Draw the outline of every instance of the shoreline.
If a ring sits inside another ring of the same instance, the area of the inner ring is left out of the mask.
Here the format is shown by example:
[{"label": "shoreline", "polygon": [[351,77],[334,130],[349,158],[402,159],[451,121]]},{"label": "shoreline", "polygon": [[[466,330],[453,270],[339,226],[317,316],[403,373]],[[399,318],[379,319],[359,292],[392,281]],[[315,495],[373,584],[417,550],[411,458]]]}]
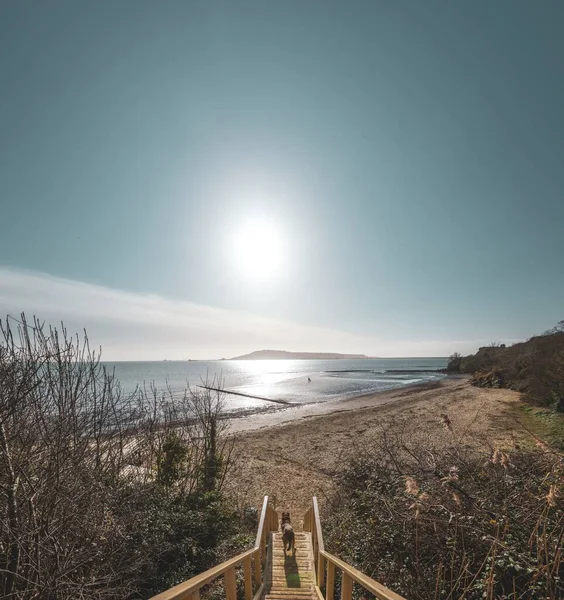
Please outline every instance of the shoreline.
[{"label": "shoreline", "polygon": [[391,389],[365,393],[347,398],[340,398],[333,400],[308,402],[303,404],[291,404],[278,408],[272,407],[264,408],[239,416],[235,413],[227,414],[225,418],[230,419],[229,434],[240,434],[253,431],[268,429],[289,424],[304,419],[324,416],[342,412],[387,405],[403,396],[444,387],[450,381],[467,380],[466,376],[449,375],[439,381],[414,383]]}]

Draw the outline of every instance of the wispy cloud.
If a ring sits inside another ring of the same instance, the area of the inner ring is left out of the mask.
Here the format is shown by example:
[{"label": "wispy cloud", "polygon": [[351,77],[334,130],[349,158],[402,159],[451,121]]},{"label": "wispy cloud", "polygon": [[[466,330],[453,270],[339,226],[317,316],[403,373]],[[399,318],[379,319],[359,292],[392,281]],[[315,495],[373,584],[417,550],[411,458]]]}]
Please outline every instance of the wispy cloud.
[{"label": "wispy cloud", "polygon": [[133,293],[47,275],[4,268],[0,268],[0,314],[18,316],[22,311],[53,324],[63,321],[71,332],[82,331],[85,327],[93,344],[102,346],[104,360],[147,360],[227,357],[264,348],[304,351],[326,351],[362,353],[384,356],[441,356],[456,350],[467,351],[473,350],[486,340],[411,342],[407,341],[385,342],[374,337],[262,317],[242,312],[211,307],[147,294]]}]

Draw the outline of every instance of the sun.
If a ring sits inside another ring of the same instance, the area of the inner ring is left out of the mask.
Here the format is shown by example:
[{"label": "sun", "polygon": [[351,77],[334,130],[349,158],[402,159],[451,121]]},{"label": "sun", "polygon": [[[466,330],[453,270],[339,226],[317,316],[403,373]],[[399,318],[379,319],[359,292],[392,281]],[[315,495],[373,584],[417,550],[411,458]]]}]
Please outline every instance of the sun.
[{"label": "sun", "polygon": [[284,250],[281,236],[277,227],[271,222],[262,218],[253,218],[242,225],[235,235],[233,258],[237,266],[247,277],[258,280],[270,279],[280,274],[283,266]]}]

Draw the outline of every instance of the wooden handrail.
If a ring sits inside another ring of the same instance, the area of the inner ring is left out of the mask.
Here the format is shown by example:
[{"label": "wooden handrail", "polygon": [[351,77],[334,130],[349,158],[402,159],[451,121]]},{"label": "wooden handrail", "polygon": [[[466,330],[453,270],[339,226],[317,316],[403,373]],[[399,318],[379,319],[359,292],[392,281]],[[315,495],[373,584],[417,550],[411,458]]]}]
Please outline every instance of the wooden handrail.
[{"label": "wooden handrail", "polygon": [[243,561],[245,558],[254,554],[255,549],[253,548],[194,577],[172,588],[153,597],[151,600],[182,600],[188,598],[202,587],[222,575],[227,571]]},{"label": "wooden handrail", "polygon": [[261,544],[263,537],[263,532],[267,514],[268,510],[268,496],[265,496],[263,502],[259,523],[257,531],[257,535],[254,548],[257,549],[261,546]]},{"label": "wooden handrail", "polygon": [[[268,503],[268,496],[265,496],[263,503],[254,547],[178,585],[155,596],[150,600],[199,600],[199,591],[203,586],[224,575],[227,600],[236,600],[235,568],[238,564],[243,563],[245,579],[245,600],[252,600],[256,599],[263,587],[263,573],[262,564],[266,558],[266,540],[270,531],[278,529],[278,518],[276,512]],[[258,589],[253,599],[252,584],[252,562],[253,558],[255,566],[255,584]]]},{"label": "wooden handrail", "polygon": [[406,600],[404,598],[360,571],[333,555],[324,551],[323,554],[327,561],[330,562],[341,570],[344,574],[348,575],[351,579],[376,596],[380,600]]},{"label": "wooden handrail", "polygon": [[320,518],[317,498],[313,496],[313,512],[316,530],[316,535],[319,551],[322,552],[325,550],[324,545]]},{"label": "wooden handrail", "polygon": [[[313,497],[312,505],[304,517],[304,530],[311,532],[317,581],[316,590],[318,600],[334,600],[335,567],[342,571],[341,590],[341,600],[352,600],[353,583],[357,583],[370,592],[379,600],[406,600],[404,598],[335,556],[325,551],[317,498]],[[327,563],[327,577],[326,594],[324,599],[321,590],[325,582],[325,563]]]},{"label": "wooden handrail", "polygon": [[324,545],[317,498],[313,496],[313,516],[315,527],[315,538],[316,542],[314,546],[314,555],[316,555],[316,568],[317,584],[320,588],[324,586],[325,582],[325,569],[323,551],[324,553]]}]

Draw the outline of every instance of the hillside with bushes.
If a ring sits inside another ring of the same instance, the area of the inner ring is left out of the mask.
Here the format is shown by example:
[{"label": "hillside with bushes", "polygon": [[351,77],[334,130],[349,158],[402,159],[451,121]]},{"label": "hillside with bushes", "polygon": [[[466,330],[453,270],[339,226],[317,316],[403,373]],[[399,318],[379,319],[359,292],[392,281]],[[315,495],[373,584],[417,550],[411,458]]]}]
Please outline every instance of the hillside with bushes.
[{"label": "hillside with bushes", "polygon": [[564,411],[564,321],[561,321],[557,326],[541,335],[533,337],[526,341],[509,346],[494,344],[479,349],[475,354],[464,357],[458,354],[452,354],[448,366],[449,372],[471,374],[473,384],[482,387],[503,387],[522,392],[525,399],[535,404],[554,408],[559,411]]},{"label": "hillside with bushes", "polygon": [[472,375],[472,383],[479,387],[508,388],[521,392],[525,400],[538,406],[523,405],[514,412],[516,436],[513,441],[497,439],[490,428],[470,428],[457,421],[457,415],[436,414],[443,426],[442,433],[415,425],[407,414],[383,425],[371,443],[361,445],[336,474],[334,492],[329,496],[324,515],[326,548],[403,596],[418,600],[502,598],[513,600],[544,598],[551,600],[564,598],[564,564],[561,559],[564,536],[564,458],[559,445],[550,443],[549,429],[540,419],[561,430],[562,416],[548,409],[564,410],[564,321],[550,331],[509,347],[495,343],[467,357],[455,353],[449,360],[448,372]]}]

